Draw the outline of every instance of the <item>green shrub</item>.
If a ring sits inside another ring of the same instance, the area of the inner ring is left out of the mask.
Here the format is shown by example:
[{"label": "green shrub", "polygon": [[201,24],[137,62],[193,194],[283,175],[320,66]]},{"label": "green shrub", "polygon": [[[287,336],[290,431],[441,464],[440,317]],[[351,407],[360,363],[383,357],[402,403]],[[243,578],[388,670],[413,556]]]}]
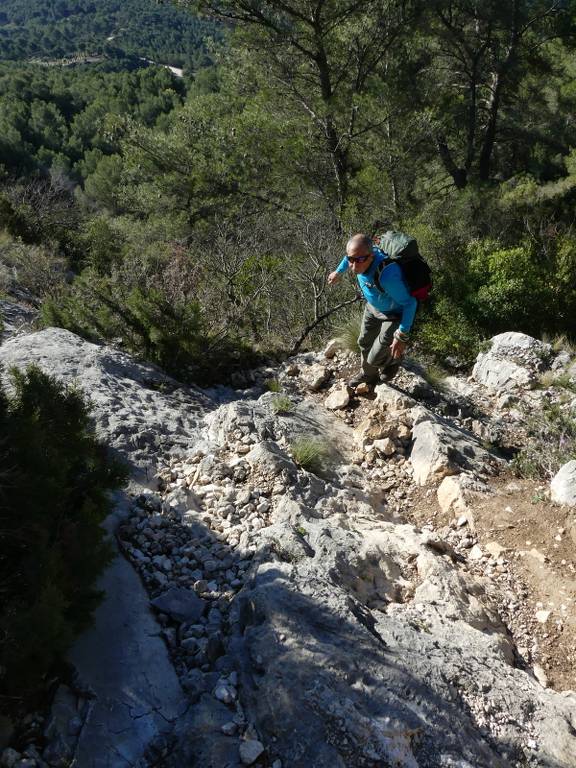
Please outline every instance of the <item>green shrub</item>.
[{"label": "green shrub", "polygon": [[570,413],[556,404],[551,404],[543,407],[541,411],[536,411],[530,414],[525,422],[529,439],[526,446],[520,451],[513,461],[512,466],[521,477],[543,478],[550,479],[564,463],[576,458],[576,421]]},{"label": "green shrub", "polygon": [[472,256],[469,267],[471,280],[477,289],[471,300],[475,315],[490,333],[497,333],[513,329],[539,335],[553,303],[550,287],[550,274],[532,245],[521,245],[511,248],[502,248],[494,241],[486,240],[472,243],[470,249]]},{"label": "green shrub", "polygon": [[421,347],[424,352],[429,353],[441,360],[451,357],[456,357],[462,364],[469,364],[473,362],[478,353],[482,338],[479,328],[467,317],[463,309],[446,297],[435,300],[432,308],[426,308],[426,313],[417,319],[415,338],[417,345]]},{"label": "green shrub", "polygon": [[290,444],[290,450],[292,457],[297,464],[304,469],[315,474],[321,473],[325,467],[325,464],[329,454],[328,447],[324,441],[314,438],[300,437]]},{"label": "green shrub", "polygon": [[77,390],[64,387],[32,366],[26,373],[13,371],[14,394],[8,395],[0,389],[0,585],[0,633],[0,694],[25,696],[41,688],[43,679],[66,650],[77,633],[86,627],[101,596],[95,586],[96,580],[111,557],[111,550],[100,525],[112,506],[108,492],[125,482],[125,471],[107,456],[105,447],[96,440],[86,406]]},{"label": "green shrub", "polygon": [[40,309],[43,325],[62,327],[94,341],[107,342],[119,342],[128,351],[158,365],[181,380],[202,384],[225,379],[232,371],[256,365],[261,361],[260,356],[239,338],[207,333],[198,302],[181,299],[171,300],[160,287],[143,288],[139,287],[125,288],[118,280],[98,275],[88,268],[76,279],[71,287],[45,301]]},{"label": "green shrub", "polygon": [[276,393],[280,393],[282,391],[282,387],[278,379],[271,378],[266,380],[264,384],[268,391]]},{"label": "green shrub", "polygon": [[292,400],[287,396],[281,394],[274,398],[271,403],[272,409],[276,414],[285,414],[289,413],[293,411],[295,406]]}]

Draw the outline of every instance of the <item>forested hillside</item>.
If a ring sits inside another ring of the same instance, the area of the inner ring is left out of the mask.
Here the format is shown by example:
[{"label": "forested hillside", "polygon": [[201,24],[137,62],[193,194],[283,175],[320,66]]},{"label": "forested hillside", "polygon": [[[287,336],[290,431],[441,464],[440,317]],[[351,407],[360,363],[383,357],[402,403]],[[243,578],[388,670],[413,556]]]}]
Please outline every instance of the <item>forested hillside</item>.
[{"label": "forested hillside", "polygon": [[81,53],[100,54],[115,57],[133,56],[150,58],[160,63],[192,69],[205,63],[207,52],[206,39],[218,34],[216,24],[200,21],[168,4],[163,5],[151,0],[48,0],[4,0],[0,6],[0,60],[56,59]]},{"label": "forested hillside", "polygon": [[[574,60],[574,8],[570,3],[517,0],[502,2],[362,0],[331,0],[314,8],[298,0],[253,5],[242,0],[207,0],[199,5],[181,1],[179,14],[204,12],[230,32],[214,53],[214,64],[197,72],[186,88],[164,71],[121,72],[109,63],[93,70],[27,69],[5,65],[2,74],[2,252],[5,290],[24,280],[42,307],[44,322],[68,327],[92,339],[114,340],[188,379],[222,375],[256,353],[287,350],[308,343],[356,311],[353,284],[327,289],[326,276],[338,261],[348,232],[372,230],[377,220],[415,233],[435,272],[435,298],[419,312],[419,343],[445,363],[466,364],[487,335],[512,328],[534,334],[575,333],[576,237],[573,232],[576,167]],[[103,1],[91,19],[100,18],[113,5]],[[55,6],[62,17],[66,2]]]}]

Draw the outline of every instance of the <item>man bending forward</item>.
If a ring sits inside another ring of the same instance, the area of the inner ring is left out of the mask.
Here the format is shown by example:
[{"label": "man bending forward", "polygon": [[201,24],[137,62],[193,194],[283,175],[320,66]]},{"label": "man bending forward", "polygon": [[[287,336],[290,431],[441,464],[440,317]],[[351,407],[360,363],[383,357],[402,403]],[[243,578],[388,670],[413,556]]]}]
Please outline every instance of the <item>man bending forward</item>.
[{"label": "man bending forward", "polygon": [[[384,253],[373,245],[372,240],[366,234],[356,234],[347,243],[346,254],[334,272],[328,276],[328,282],[334,285],[349,268],[356,276],[363,295],[367,302],[364,311],[360,336],[358,340],[361,352],[361,371],[348,383],[352,388],[364,383],[372,385],[377,384],[380,370],[385,381],[391,380],[397,372],[409,338],[409,334],[417,308],[417,301],[408,291],[403,278],[401,267],[393,262],[381,267],[386,258]],[[379,271],[379,286],[376,276]]]}]

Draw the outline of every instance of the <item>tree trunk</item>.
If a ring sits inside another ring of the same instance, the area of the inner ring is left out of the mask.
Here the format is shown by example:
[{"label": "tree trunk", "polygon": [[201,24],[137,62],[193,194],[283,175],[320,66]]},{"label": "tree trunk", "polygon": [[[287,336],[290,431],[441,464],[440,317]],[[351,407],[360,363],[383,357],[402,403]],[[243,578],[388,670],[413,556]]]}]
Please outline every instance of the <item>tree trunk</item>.
[{"label": "tree trunk", "polygon": [[464,189],[467,184],[467,172],[465,168],[461,168],[456,165],[453,159],[445,137],[439,134],[436,139],[439,155],[446,170],[453,179],[455,186],[459,189]]}]

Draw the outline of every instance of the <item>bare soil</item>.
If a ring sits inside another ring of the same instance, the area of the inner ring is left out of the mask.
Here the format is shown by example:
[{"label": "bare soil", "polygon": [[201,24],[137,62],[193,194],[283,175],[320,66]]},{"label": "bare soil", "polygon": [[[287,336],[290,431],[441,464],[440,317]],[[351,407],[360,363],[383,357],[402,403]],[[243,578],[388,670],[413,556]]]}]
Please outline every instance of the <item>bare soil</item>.
[{"label": "bare soil", "polygon": [[[486,545],[495,542],[506,549],[499,557],[480,561],[474,568],[497,579],[502,592],[501,599],[506,621],[519,647],[520,655],[530,667],[537,663],[544,670],[549,686],[557,690],[576,690],[576,511],[552,503],[546,496],[547,487],[536,481],[503,476],[491,482],[492,494],[480,496],[469,504],[474,520],[473,540],[487,553]],[[436,529],[456,525],[452,513],[441,513],[434,490],[419,488],[414,493],[411,508],[406,510],[406,519],[419,526],[430,524]]]}]

